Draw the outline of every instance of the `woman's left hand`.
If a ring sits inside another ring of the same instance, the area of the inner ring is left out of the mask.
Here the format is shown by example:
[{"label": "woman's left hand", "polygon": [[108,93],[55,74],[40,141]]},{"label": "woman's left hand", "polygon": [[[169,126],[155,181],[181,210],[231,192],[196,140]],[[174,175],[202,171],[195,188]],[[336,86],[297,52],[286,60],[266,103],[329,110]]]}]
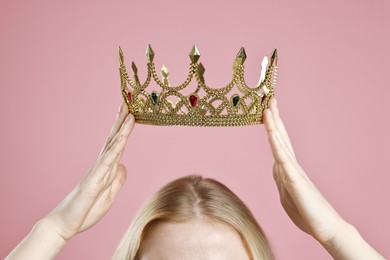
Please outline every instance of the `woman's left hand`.
[{"label": "woman's left hand", "polygon": [[267,131],[270,145],[274,157],[273,174],[274,178],[279,191],[280,200],[285,211],[298,228],[311,235],[321,243],[334,259],[385,259],[362,238],[356,228],[344,220],[324,197],[313,183],[299,164],[297,160],[288,135],[283,123],[279,115],[279,111],[276,103],[276,99],[272,98],[270,104],[270,108],[265,110],[264,117],[264,125]]},{"label": "woman's left hand", "polygon": [[278,188],[282,205],[288,215],[298,228],[312,236],[322,243],[326,243],[334,239],[341,227],[346,225],[344,219],[339,215],[311,181],[296,159],[294,151],[287,132],[280,117],[275,98],[270,99],[270,108],[265,110],[264,117],[264,125],[267,131],[270,145],[275,161],[273,167],[273,175]]}]

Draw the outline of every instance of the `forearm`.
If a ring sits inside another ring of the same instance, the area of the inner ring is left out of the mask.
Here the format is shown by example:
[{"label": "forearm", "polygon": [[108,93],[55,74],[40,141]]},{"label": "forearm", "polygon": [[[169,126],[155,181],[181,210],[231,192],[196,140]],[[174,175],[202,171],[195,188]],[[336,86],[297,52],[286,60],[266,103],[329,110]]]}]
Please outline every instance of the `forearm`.
[{"label": "forearm", "polygon": [[345,224],[339,231],[332,241],[323,242],[319,241],[329,253],[335,260],[351,260],[349,259],[357,260],[361,259],[380,260],[385,258],[380,255],[374,248],[363,239],[357,229],[353,226],[349,224]]},{"label": "forearm", "polygon": [[38,259],[43,260],[50,259],[54,259],[56,256],[64,246],[66,242],[63,238],[58,235],[48,224],[45,220],[41,220],[35,225],[31,231],[17,246],[6,258],[6,260],[11,260]]}]

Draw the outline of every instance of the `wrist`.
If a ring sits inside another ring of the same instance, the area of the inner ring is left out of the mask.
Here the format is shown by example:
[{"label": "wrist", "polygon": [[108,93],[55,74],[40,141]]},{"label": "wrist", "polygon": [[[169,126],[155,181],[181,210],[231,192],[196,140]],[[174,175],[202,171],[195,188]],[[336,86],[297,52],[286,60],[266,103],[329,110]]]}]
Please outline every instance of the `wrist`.
[{"label": "wrist", "polygon": [[57,229],[54,224],[50,219],[44,218],[43,218],[36,223],[32,229],[31,233],[35,233],[42,237],[44,237],[48,239],[54,248],[61,248],[66,244],[67,240],[64,239],[57,231]]},{"label": "wrist", "polygon": [[356,228],[350,223],[345,222],[338,227],[337,231],[332,239],[325,241],[320,242],[332,257],[336,260],[361,259],[376,259],[380,260],[384,259],[369,243],[365,241]]},{"label": "wrist", "polygon": [[340,249],[348,238],[353,237],[360,236],[360,235],[357,230],[354,226],[347,222],[344,221],[336,225],[334,229],[335,231],[332,237],[325,240],[317,239],[326,250],[333,256],[338,253]]},{"label": "wrist", "polygon": [[43,260],[50,259],[55,259],[56,256],[65,245],[66,241],[54,230],[52,225],[47,219],[42,219],[37,222],[34,226],[31,231],[6,258],[6,260],[33,259],[39,259]]}]

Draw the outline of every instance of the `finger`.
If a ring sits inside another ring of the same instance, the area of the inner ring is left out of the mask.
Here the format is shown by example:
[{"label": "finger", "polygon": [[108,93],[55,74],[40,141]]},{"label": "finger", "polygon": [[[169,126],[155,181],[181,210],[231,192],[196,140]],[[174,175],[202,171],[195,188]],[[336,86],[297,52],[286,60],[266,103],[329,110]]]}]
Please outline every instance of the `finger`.
[{"label": "finger", "polygon": [[[279,167],[276,172],[279,180],[282,184],[282,186],[289,186],[292,184],[297,182],[299,178],[304,177],[304,174],[295,158],[290,153],[288,149],[284,147],[281,141],[282,138],[278,132],[273,130],[270,130],[266,132],[269,133],[269,138],[268,138],[275,161],[278,167]],[[269,124],[266,121],[270,122],[272,116],[270,112],[266,110],[265,120],[265,124]],[[273,126],[266,126],[269,127]]]},{"label": "finger", "polygon": [[279,178],[278,175],[277,163],[274,163],[273,166],[273,177],[275,181],[280,197],[281,197],[281,183]]},{"label": "finger", "polygon": [[121,127],[129,112],[127,108],[127,106],[125,102],[122,102],[117,115],[117,119],[113,126],[112,127],[110,132],[106,140],[100,153],[100,155],[102,155],[110,143]]},{"label": "finger", "polygon": [[116,176],[112,183],[111,188],[110,197],[112,202],[114,200],[118,193],[125,183],[127,178],[127,171],[126,167],[122,164],[119,164],[118,167]]},{"label": "finger", "polygon": [[112,202],[115,198],[117,194],[124,184],[127,178],[127,171],[126,167],[122,164],[119,164],[116,171],[113,175],[114,176],[113,180],[110,185],[107,186],[101,193],[98,200],[97,199],[97,204],[105,204],[104,208],[110,207]]},{"label": "finger", "polygon": [[107,212],[111,207],[118,193],[123,186],[126,180],[127,175],[125,166],[119,165],[116,173],[114,174],[115,178],[111,185],[102,191],[101,191],[99,195],[93,203],[85,218],[88,221],[84,221],[80,229],[84,230],[90,227],[100,220]]},{"label": "finger", "polygon": [[115,143],[118,138],[121,138],[121,136],[128,136],[131,132],[134,126],[135,122],[134,116],[131,114],[127,114],[127,116],[125,120],[121,126],[120,127],[120,128],[115,135],[111,138],[111,142],[107,145],[101,156],[103,156],[106,151],[110,149],[113,144]]},{"label": "finger", "polygon": [[[105,185],[105,187],[108,187],[112,182],[114,180],[118,165],[119,161],[120,161],[122,156],[124,152],[124,148],[119,154],[112,166],[108,174],[106,174],[103,178],[103,182]],[[117,135],[114,139],[113,142],[119,138],[123,132],[124,130],[125,132],[129,130],[125,127],[127,126],[123,126],[123,129],[120,130]],[[130,132],[134,126],[134,123],[130,129]],[[132,117],[132,115],[128,115],[131,117]],[[108,150],[111,146],[108,148],[107,148]]]},{"label": "finger", "polygon": [[110,173],[105,176],[103,180],[103,183],[105,183],[105,188],[111,185],[114,180],[116,176],[117,170],[119,166],[119,163],[124,152],[124,149],[119,155],[119,156],[116,160],[111,168]]},{"label": "finger", "polygon": [[93,172],[93,179],[98,182],[102,181],[108,172],[109,173],[114,164],[117,163],[121,156],[126,145],[129,136],[134,126],[134,116],[129,114],[124,123],[121,129],[117,134],[113,141],[99,160],[98,163]]},{"label": "finger", "polygon": [[275,97],[272,97],[269,103],[270,103],[270,109],[272,113],[273,118],[275,123],[275,126],[279,132],[282,136],[292,155],[295,155],[294,152],[290,139],[284,124],[280,116],[279,111],[277,105],[277,101]]},{"label": "finger", "polygon": [[276,161],[282,164],[291,161],[291,157],[290,152],[286,145],[281,142],[279,137],[280,135],[276,128],[272,115],[269,109],[266,109],[264,113],[264,125],[268,135],[268,138],[275,161]]}]

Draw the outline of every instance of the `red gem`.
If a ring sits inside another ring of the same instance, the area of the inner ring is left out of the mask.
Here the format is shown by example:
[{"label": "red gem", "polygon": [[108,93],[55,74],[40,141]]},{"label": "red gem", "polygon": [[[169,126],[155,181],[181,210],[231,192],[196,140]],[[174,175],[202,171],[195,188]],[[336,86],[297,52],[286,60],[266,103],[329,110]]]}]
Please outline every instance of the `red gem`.
[{"label": "red gem", "polygon": [[132,95],[129,91],[127,94],[127,95],[129,102],[132,103],[133,99]]},{"label": "red gem", "polygon": [[191,95],[189,98],[191,106],[194,107],[196,106],[198,101],[198,97],[195,95]]}]

